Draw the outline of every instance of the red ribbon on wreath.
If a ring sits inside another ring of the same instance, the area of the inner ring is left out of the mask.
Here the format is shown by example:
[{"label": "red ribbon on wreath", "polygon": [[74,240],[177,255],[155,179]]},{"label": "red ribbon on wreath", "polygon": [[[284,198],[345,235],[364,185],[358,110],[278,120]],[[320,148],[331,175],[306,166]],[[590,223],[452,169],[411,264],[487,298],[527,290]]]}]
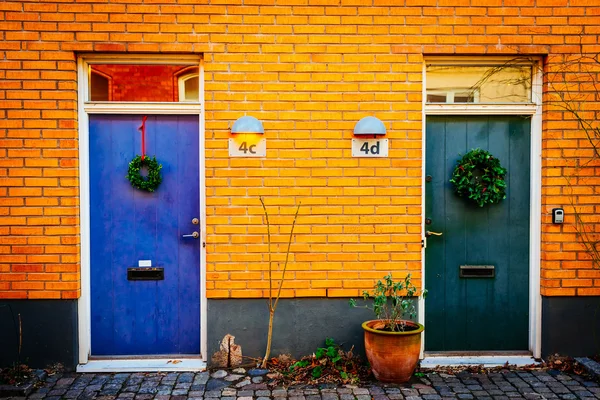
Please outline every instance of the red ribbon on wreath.
[{"label": "red ribbon on wreath", "polygon": [[146,124],[147,116],[143,116],[142,123],[142,125],[137,129],[141,131],[141,156],[142,162],[145,158],[145,142]]}]

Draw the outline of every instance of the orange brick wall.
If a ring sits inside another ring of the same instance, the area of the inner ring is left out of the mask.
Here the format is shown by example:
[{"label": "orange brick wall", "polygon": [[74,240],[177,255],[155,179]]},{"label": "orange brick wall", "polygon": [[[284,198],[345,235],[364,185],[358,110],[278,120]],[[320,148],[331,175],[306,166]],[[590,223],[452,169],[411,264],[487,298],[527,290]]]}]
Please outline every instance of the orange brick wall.
[{"label": "orange brick wall", "polygon": [[[207,277],[208,297],[259,297],[265,294],[266,245],[258,196],[263,196],[272,214],[276,242],[284,243],[295,204],[302,202],[285,296],[354,296],[388,271],[411,272],[419,279],[421,264],[421,104],[423,55],[547,55],[547,72],[571,54],[600,52],[600,0],[218,0],[157,0],[139,5],[123,0],[84,2],[33,2],[8,0],[0,3],[0,182],[0,298],[76,298],[80,295],[79,280],[77,97],[76,52],[204,53],[206,72]],[[580,156],[588,156],[587,143],[569,113],[557,107],[544,112],[544,165],[542,293],[549,295],[600,295],[598,275],[578,243],[571,215],[563,227],[550,225],[549,209],[569,204],[562,177],[571,173]],[[268,144],[268,159],[230,159],[227,154],[228,126],[244,113],[263,120]],[[377,159],[350,158],[351,130],[360,117],[374,114],[385,122],[391,145],[389,158]],[[576,198],[591,218],[600,208],[595,169],[583,173]],[[553,83],[574,79],[570,74],[558,74]],[[590,90],[577,83],[575,91]]]}]

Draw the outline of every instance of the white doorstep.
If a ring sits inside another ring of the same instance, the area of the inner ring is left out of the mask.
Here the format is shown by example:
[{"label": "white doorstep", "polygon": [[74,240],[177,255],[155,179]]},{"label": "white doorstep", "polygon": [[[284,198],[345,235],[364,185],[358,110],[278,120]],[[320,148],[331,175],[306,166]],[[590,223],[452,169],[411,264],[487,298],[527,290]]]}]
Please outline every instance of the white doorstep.
[{"label": "white doorstep", "polygon": [[491,367],[502,366],[508,363],[509,365],[524,366],[538,363],[533,357],[522,355],[513,355],[473,356],[425,356],[425,358],[421,360],[420,367],[425,369],[438,367],[459,366],[463,365],[468,366],[475,365],[482,365],[485,367]]},{"label": "white doorstep", "polygon": [[182,359],[172,358],[163,358],[159,359],[112,359],[90,360],[85,364],[78,364],[76,371],[80,373],[125,372],[148,372],[171,371],[188,371],[190,372],[206,370],[206,363],[200,359],[180,358]]}]

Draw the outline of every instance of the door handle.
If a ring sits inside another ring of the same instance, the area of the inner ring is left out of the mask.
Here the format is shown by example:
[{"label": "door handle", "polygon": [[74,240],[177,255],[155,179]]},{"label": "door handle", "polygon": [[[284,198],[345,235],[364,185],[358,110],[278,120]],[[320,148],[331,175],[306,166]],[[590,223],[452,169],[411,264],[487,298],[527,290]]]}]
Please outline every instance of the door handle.
[{"label": "door handle", "polygon": [[429,237],[433,235],[434,236],[442,236],[443,234],[442,232],[438,232],[428,231],[428,229],[425,233],[425,237]]},{"label": "door handle", "polygon": [[197,231],[194,231],[194,232],[190,234],[186,234],[182,235],[183,238],[192,237],[190,238],[195,238],[195,239],[199,238],[200,235],[199,234]]}]

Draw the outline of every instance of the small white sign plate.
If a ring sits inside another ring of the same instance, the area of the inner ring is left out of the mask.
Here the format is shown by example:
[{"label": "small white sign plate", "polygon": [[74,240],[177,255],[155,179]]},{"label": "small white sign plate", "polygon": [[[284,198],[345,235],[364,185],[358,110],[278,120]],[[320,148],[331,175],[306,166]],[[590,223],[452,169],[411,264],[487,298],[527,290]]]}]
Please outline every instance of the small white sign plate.
[{"label": "small white sign plate", "polygon": [[352,157],[368,157],[372,158],[381,157],[388,157],[388,146],[389,144],[388,139],[360,139],[352,138]]},{"label": "small white sign plate", "polygon": [[249,134],[239,134],[229,138],[229,157],[266,157],[266,140],[263,135]]},{"label": "small white sign plate", "polygon": [[151,260],[139,260],[138,263],[138,267],[151,267],[152,265],[152,264]]}]

